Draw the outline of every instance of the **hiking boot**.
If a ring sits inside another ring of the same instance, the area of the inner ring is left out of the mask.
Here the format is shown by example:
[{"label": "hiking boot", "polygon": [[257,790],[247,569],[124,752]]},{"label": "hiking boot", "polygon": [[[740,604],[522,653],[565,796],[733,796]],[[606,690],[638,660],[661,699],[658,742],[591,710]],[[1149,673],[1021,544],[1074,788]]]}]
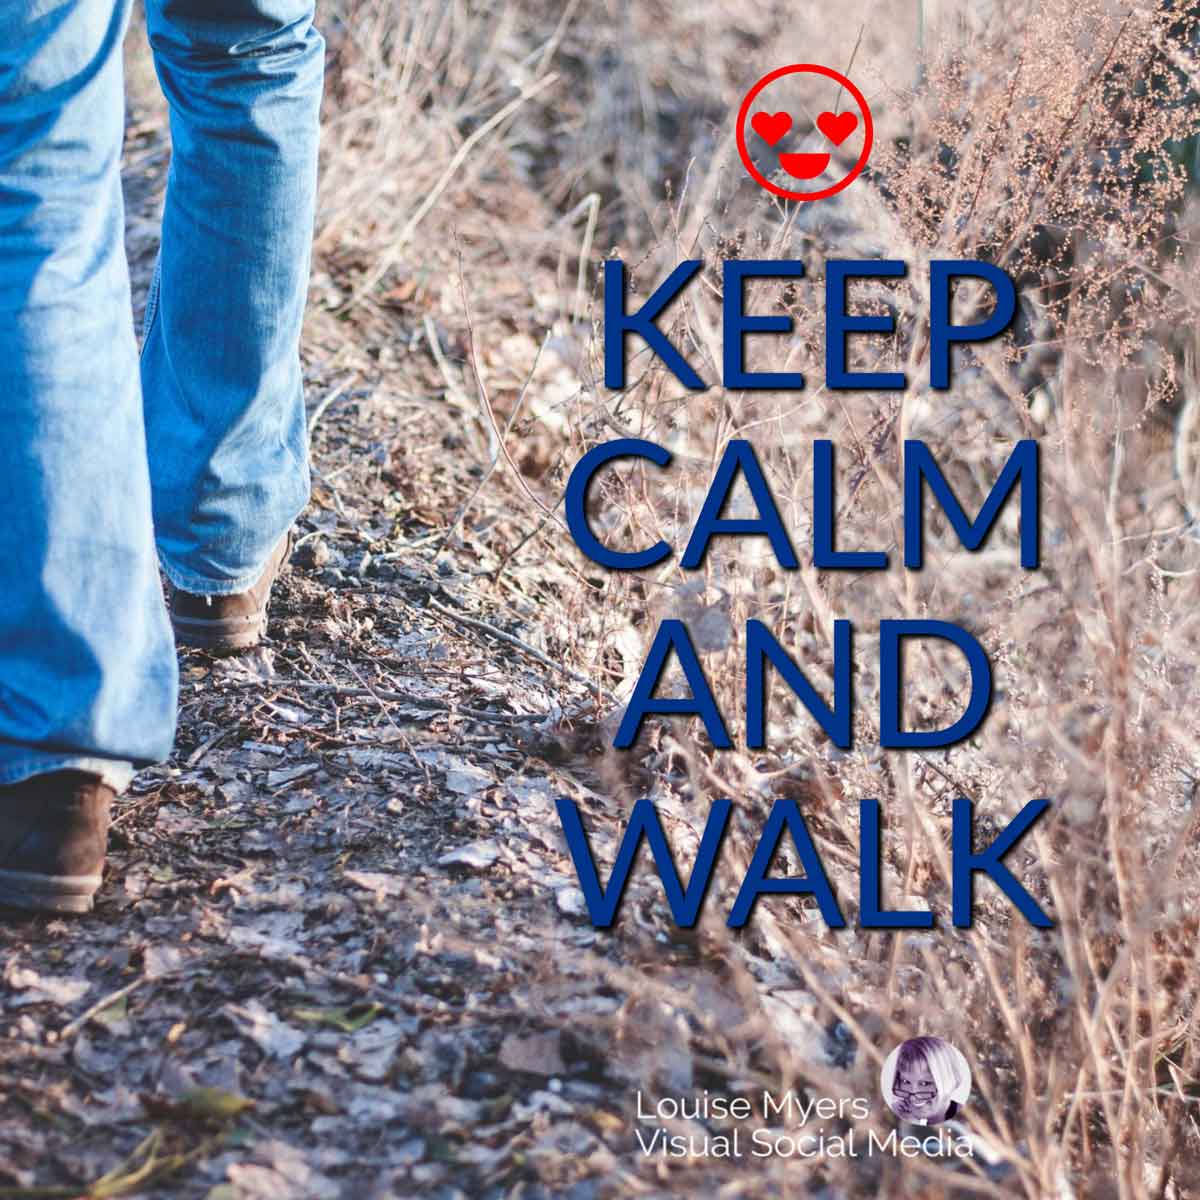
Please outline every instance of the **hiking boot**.
[{"label": "hiking boot", "polygon": [[170,587],[169,613],[177,644],[225,654],[257,646],[265,631],[267,622],[267,607],[272,587],[280,571],[289,559],[292,546],[292,535],[290,529],[277,545],[261,577],[248,591],[230,595],[203,596]]},{"label": "hiking boot", "polygon": [[101,884],[112,800],[115,792],[95,775],[71,769],[38,775],[15,784],[0,787],[0,906],[53,913],[85,913],[91,911],[94,894]]}]

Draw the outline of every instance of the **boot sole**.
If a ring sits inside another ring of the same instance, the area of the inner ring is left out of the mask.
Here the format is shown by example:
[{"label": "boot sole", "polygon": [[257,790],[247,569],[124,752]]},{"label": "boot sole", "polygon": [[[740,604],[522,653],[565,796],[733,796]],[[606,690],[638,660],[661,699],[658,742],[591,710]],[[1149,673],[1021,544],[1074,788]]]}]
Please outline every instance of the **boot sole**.
[{"label": "boot sole", "polygon": [[257,618],[245,619],[208,620],[171,615],[171,621],[177,644],[217,652],[247,649],[258,645],[264,635],[267,621],[265,613]]},{"label": "boot sole", "polygon": [[101,876],[55,876],[11,870],[0,870],[0,906],[28,911],[73,914],[83,914],[92,911],[94,895],[101,885]]}]

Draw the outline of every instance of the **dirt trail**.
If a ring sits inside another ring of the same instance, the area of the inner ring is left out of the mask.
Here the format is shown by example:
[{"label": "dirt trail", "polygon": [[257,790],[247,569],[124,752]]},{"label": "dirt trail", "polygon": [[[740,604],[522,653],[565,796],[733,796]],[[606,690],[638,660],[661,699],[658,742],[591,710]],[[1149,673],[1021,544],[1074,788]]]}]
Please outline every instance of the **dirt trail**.
[{"label": "dirt trail", "polygon": [[[430,568],[418,534],[407,548],[371,528],[388,495],[371,454],[371,434],[386,434],[390,413],[362,398],[327,411],[314,460],[327,479],[336,471],[342,515],[318,498],[300,525],[305,538],[278,593],[267,647],[248,657],[216,661],[195,653],[182,659],[181,731],[171,764],[141,774],[116,811],[108,876],[94,916],[79,922],[35,919],[2,927],[0,1182],[80,1185],[115,1169],[136,1170],[135,1148],[157,1129],[163,1134],[150,1162],[196,1156],[146,1195],[242,1195],[334,1196],[376,1185],[382,1194],[436,1194],[443,1183],[476,1195],[480,1183],[552,1163],[554,1174],[587,1175],[610,1165],[593,1125],[614,1097],[567,1063],[557,1029],[546,1033],[543,1014],[595,999],[595,982],[573,983],[545,967],[594,944],[551,831],[553,795],[581,793],[580,784],[522,748],[563,708],[580,700],[543,664],[472,622],[501,622],[510,638],[531,636],[523,624],[480,604],[462,553]],[[201,1086],[254,1102],[232,1127],[180,1120],[179,1102]],[[407,430],[410,447],[437,436],[431,417]]]},{"label": "dirt trail", "polygon": [[[431,326],[439,351],[387,335],[372,342],[325,314],[315,318],[305,348],[315,487],[290,570],[277,586],[267,644],[240,659],[183,655],[178,743],[169,764],[142,772],[116,807],[107,874],[94,915],[78,921],[6,918],[0,926],[0,1196],[286,1197],[507,1195],[593,1198],[644,1192],[632,1125],[633,1081],[652,1077],[679,1088],[695,1082],[687,1025],[658,994],[694,995],[714,1022],[741,1018],[736,999],[687,942],[664,945],[660,914],[640,902],[649,881],[630,887],[622,933],[599,936],[588,923],[552,805],[556,795],[575,797],[592,817],[608,809],[585,753],[595,697],[566,669],[545,626],[564,565],[551,560],[501,563],[472,531],[508,519],[503,481],[493,481],[494,514],[445,529],[481,480],[465,440],[483,436],[445,379],[465,372],[464,330]],[[154,261],[169,145],[144,53],[131,56],[131,112],[125,152],[128,244],[138,319]],[[692,1194],[702,1172],[688,1172],[678,1194]],[[597,852],[611,856],[611,835],[595,834]]]},{"label": "dirt trail", "polygon": [[[612,954],[587,924],[555,831],[554,795],[586,796],[586,776],[560,769],[562,715],[587,706],[588,693],[545,653],[534,601],[492,587],[469,534],[452,536],[435,556],[447,518],[477,485],[455,429],[462,422],[432,390],[405,402],[359,374],[351,388],[316,333],[307,348],[315,485],[291,571],[278,584],[267,645],[240,659],[183,656],[179,736],[170,764],[143,772],[116,808],[107,878],[91,918],[7,920],[0,927],[0,1195],[83,1195],[107,1174],[113,1194],[220,1198],[502,1194],[523,1179],[527,1195],[599,1196],[622,1173],[605,1141],[627,1138],[623,1090],[604,1085],[603,1051],[588,1027],[624,1003],[600,973],[576,976],[590,949]],[[167,147],[160,111],[136,86],[127,147],[129,249],[139,307],[152,266]]]}]

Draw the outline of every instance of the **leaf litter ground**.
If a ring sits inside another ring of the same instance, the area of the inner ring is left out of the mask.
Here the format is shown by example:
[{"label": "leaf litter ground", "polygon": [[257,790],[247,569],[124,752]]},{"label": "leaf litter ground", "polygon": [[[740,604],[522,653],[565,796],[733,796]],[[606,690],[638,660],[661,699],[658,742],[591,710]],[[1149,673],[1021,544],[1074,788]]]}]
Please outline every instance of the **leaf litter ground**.
[{"label": "leaf litter ground", "polygon": [[[555,587],[555,563],[514,566],[505,589],[491,587],[498,561],[465,525],[446,539],[447,522],[479,484],[445,383],[447,369],[462,371],[463,335],[434,326],[435,347],[403,364],[420,403],[399,401],[380,384],[379,348],[347,343],[347,329],[326,320],[306,340],[315,486],[290,571],[277,584],[267,644],[238,659],[182,654],[178,742],[169,764],[142,772],[116,806],[106,878],[94,915],[81,920],[5,917],[0,926],[0,1196],[171,1196],[231,1200],[374,1196],[609,1196],[645,1192],[646,1169],[633,1155],[632,1081],[650,1077],[683,1089],[695,1081],[689,1034],[681,1016],[655,994],[688,989],[724,1020],[741,1011],[688,941],[669,944],[659,909],[634,899],[624,934],[598,936],[587,921],[552,806],[557,795],[596,800],[599,786],[582,754],[595,697],[559,662],[539,620],[538,590]],[[128,248],[139,306],[152,269],[167,152],[161,112],[133,107],[127,139]],[[671,1194],[693,1194],[704,1171],[694,1171]],[[611,857],[612,835],[598,830],[593,843]],[[508,519],[502,509],[472,528]]]}]

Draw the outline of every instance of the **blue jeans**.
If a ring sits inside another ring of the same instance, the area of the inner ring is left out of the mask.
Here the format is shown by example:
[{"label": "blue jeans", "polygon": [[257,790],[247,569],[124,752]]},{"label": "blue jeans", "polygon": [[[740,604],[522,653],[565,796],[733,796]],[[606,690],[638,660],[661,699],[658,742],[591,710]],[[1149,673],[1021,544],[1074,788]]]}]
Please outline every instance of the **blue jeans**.
[{"label": "blue jeans", "polygon": [[0,785],[66,767],[96,771],[121,788],[134,768],[167,757],[176,731],[177,664],[158,571],[187,592],[218,595],[243,591],[258,579],[276,543],[307,502],[309,477],[298,343],[309,273],[324,42],[312,24],[313,0],[147,0],[147,23],[159,79],[170,106],[172,150],[160,254],[148,303],[140,364],[132,322],[120,174],[124,111],[121,47],[130,0],[16,0],[0,4]]}]

